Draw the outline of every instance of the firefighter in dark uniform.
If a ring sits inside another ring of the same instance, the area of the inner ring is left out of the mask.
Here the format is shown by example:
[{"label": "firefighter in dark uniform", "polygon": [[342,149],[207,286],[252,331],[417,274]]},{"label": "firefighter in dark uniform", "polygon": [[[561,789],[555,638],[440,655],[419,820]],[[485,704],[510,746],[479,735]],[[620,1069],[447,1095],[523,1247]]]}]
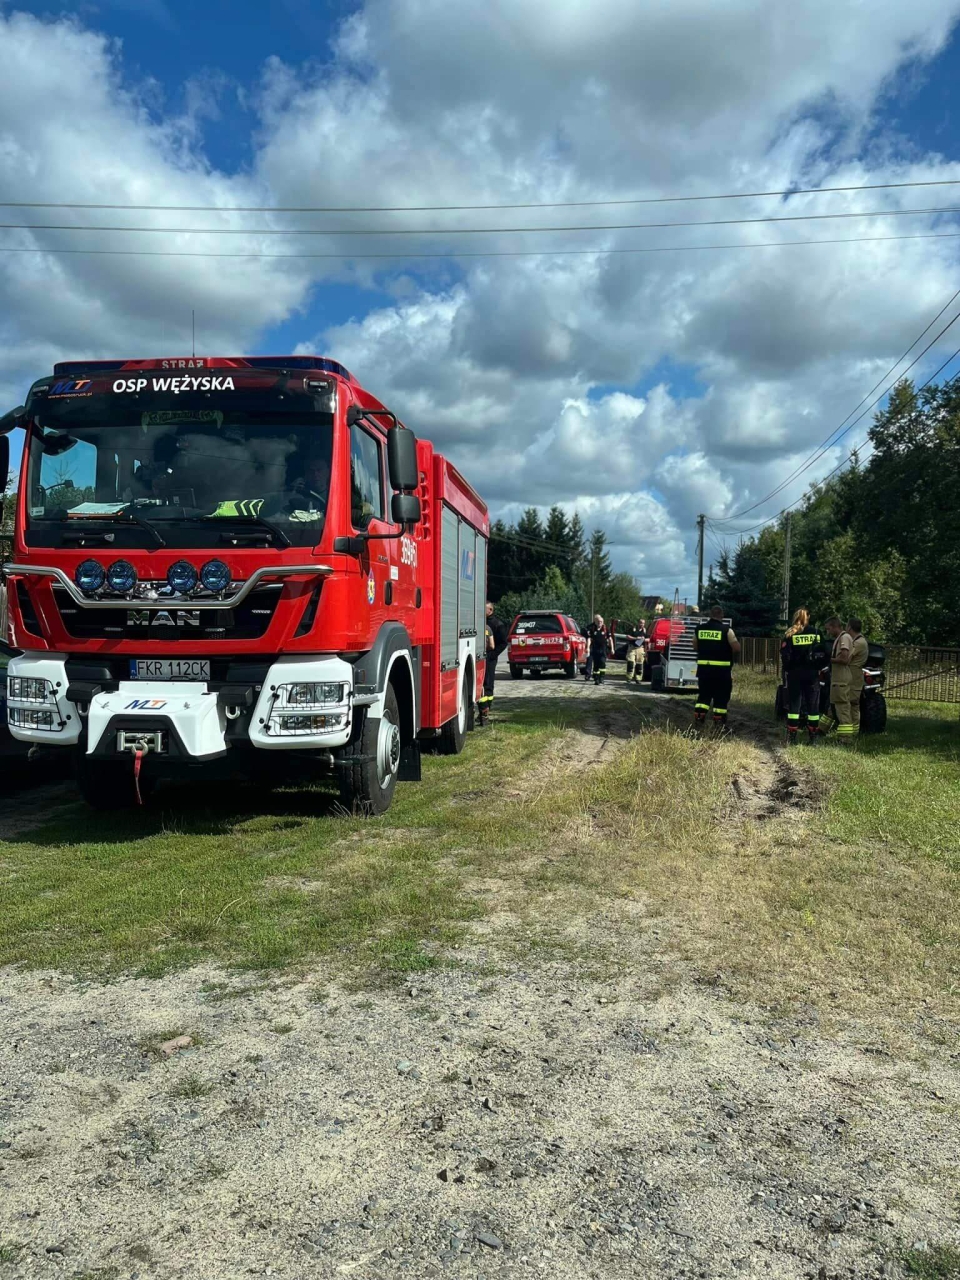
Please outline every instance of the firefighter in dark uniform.
[{"label": "firefighter in dark uniform", "polygon": [[601,615],[595,614],[592,622],[588,627],[586,633],[588,644],[588,653],[585,678],[588,683],[591,677],[598,686],[604,682],[606,671],[606,659],[610,641],[608,630]]},{"label": "firefighter in dark uniform", "polygon": [[484,642],[484,648],[486,663],[482,695],[478,700],[479,726],[487,725],[494,698],[496,668],[499,657],[507,646],[507,625],[495,615],[493,604],[489,600],[486,604],[486,616]]},{"label": "firefighter in dark uniform", "polygon": [[788,707],[787,717],[788,733],[788,744],[797,744],[801,715],[806,714],[809,744],[817,745],[820,721],[820,670],[828,659],[826,643],[818,629],[810,625],[808,610],[800,608],[795,613],[781,646],[781,657],[786,680]]},{"label": "firefighter in dark uniform", "polygon": [[695,723],[703,724],[712,706],[714,724],[726,723],[732,688],[732,664],[741,647],[732,628],[723,625],[723,608],[715,605],[710,611],[709,619],[701,620],[696,629],[696,640],[698,689],[695,707]]}]

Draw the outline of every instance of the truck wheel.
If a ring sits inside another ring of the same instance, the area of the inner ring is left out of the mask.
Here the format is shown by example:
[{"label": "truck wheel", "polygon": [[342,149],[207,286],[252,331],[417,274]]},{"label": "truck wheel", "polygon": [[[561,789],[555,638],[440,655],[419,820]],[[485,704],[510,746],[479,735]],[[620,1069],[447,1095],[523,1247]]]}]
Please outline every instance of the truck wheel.
[{"label": "truck wheel", "polygon": [[473,715],[473,699],[470,684],[470,672],[466,671],[461,691],[461,705],[458,714],[442,726],[438,746],[439,755],[459,755],[463,749],[466,737]]},{"label": "truck wheel", "polygon": [[564,665],[563,670],[567,679],[576,679],[578,672],[578,665],[576,659],[573,659],[572,661]]},{"label": "truck wheel", "polygon": [[885,729],[887,721],[887,708],[884,696],[878,693],[861,694],[860,707],[860,734],[882,733]]},{"label": "truck wheel", "polygon": [[[91,760],[85,755],[78,760],[76,768],[76,781],[82,797],[89,806],[100,811],[121,811],[137,807],[137,799],[133,773],[133,763],[131,757],[115,763]],[[146,778],[141,774],[139,785],[141,799],[145,804],[157,786],[155,780]]]},{"label": "truck wheel", "polygon": [[395,789],[401,753],[400,718],[394,687],[388,685],[382,715],[378,718],[366,717],[360,737],[347,749],[364,758],[360,763],[350,765],[341,772],[340,783],[341,802],[351,812],[371,816],[383,814],[389,809]]},{"label": "truck wheel", "polygon": [[521,666],[510,663],[509,668],[510,674],[512,679],[519,680],[523,678],[524,670]]}]

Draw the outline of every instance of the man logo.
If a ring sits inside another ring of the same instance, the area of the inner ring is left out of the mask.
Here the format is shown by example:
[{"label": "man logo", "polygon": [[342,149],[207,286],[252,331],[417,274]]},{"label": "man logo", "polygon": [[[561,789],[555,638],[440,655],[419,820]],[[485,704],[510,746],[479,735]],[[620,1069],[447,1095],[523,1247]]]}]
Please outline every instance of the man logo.
[{"label": "man logo", "polygon": [[125,706],[124,710],[128,711],[137,710],[159,711],[167,705],[167,700],[153,699],[134,699]]},{"label": "man logo", "polygon": [[172,612],[167,610],[135,610],[127,612],[127,625],[133,627],[141,626],[200,627],[200,610],[178,610]]}]

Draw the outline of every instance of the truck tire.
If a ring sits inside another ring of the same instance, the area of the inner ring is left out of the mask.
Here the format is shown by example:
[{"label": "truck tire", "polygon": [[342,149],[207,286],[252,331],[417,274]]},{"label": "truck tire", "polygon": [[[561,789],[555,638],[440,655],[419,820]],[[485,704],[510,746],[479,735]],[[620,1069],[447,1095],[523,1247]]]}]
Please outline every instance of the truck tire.
[{"label": "truck tire", "polygon": [[567,679],[576,679],[578,674],[578,664],[575,658],[568,663],[564,665],[563,670]]},{"label": "truck tire", "polygon": [[[91,760],[85,754],[76,762],[76,781],[82,797],[91,808],[104,812],[115,812],[131,809],[138,806],[133,773],[133,760],[129,758],[115,762]],[[156,781],[141,775],[139,782],[141,801],[146,804],[156,787]]]},{"label": "truck tire", "polygon": [[652,668],[650,682],[652,691],[663,691],[665,688],[666,670],[664,662],[659,662]]},{"label": "truck tire", "polygon": [[466,735],[472,726],[474,704],[470,684],[470,670],[464,674],[461,692],[461,705],[458,714],[442,726],[438,743],[438,753],[442,755],[457,755],[461,753],[465,744]]},{"label": "truck tire", "polygon": [[887,708],[884,696],[880,693],[871,693],[869,694],[861,694],[860,705],[860,734],[867,734],[880,733],[885,731],[887,720]]},{"label": "truck tire", "polygon": [[393,686],[388,684],[382,715],[378,718],[366,717],[360,737],[347,748],[351,753],[364,758],[361,762],[348,765],[342,770],[340,778],[340,797],[344,807],[351,812],[367,816],[376,816],[387,812],[392,801],[399,767],[401,747],[399,710]]},{"label": "truck tire", "polygon": [[510,675],[512,679],[518,680],[523,678],[524,670],[521,666],[511,663],[509,666]]}]

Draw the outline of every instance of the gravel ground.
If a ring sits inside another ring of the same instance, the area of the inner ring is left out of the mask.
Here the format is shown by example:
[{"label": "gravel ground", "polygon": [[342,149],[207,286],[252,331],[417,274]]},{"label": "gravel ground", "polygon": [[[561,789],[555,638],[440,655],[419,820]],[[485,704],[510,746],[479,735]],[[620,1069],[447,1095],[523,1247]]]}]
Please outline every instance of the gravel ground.
[{"label": "gravel ground", "polygon": [[[82,986],[55,974],[0,973],[0,1277],[173,1277],[220,1280],[251,1274],[284,1277],[583,1277],[766,1277],[775,1280],[900,1277],[902,1248],[960,1242],[955,1186],[960,1108],[960,1053],[904,1028],[898,1057],[856,1021],[823,1031],[813,1010],[781,1019],[728,998],[720,975],[706,980],[663,949],[658,922],[635,903],[629,916],[578,922],[579,935],[623,946],[629,958],[617,979],[598,981],[563,964],[517,967],[504,961],[489,917],[454,969],[433,973],[402,989],[348,992],[315,973],[309,980],[263,986],[208,969],[157,980]],[[612,689],[547,680],[505,684],[513,696],[608,696]],[[615,747],[615,735],[593,736],[582,749],[586,760]],[[191,1038],[166,1056],[160,1044],[178,1036]]]}]

